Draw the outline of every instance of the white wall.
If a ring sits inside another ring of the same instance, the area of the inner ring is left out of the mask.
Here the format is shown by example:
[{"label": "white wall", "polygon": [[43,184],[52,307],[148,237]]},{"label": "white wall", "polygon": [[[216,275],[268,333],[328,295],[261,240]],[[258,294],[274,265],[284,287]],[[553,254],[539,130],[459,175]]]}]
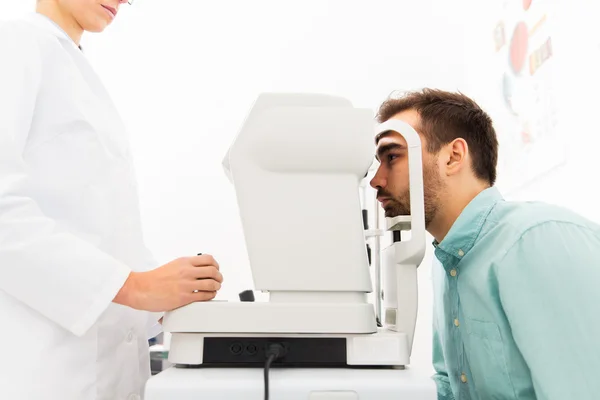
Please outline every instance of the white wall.
[{"label": "white wall", "polygon": [[559,1],[557,12],[560,19],[560,30],[557,45],[565,55],[560,59],[559,70],[559,81],[562,119],[564,124],[564,144],[568,151],[568,158],[565,164],[511,195],[510,199],[525,200],[543,200],[567,207],[595,221],[600,223],[600,192],[598,188],[598,160],[600,145],[600,126],[598,119],[600,102],[598,98],[600,91],[600,25],[596,22],[600,11],[600,2],[593,0]]},{"label": "white wall", "polygon": [[[220,162],[257,94],[264,91],[315,91],[347,96],[357,106],[375,108],[392,90],[414,88],[428,85],[456,89],[464,85],[461,64],[464,40],[459,21],[446,18],[456,8],[443,1],[334,1],[316,0],[297,3],[264,0],[252,2],[205,2],[179,0],[178,7],[164,8],[164,4],[138,1],[106,35],[88,41],[87,52],[101,74],[109,79],[106,83],[122,110],[130,129],[138,167],[147,243],[161,262],[198,251],[214,253],[221,265],[227,280],[220,297],[236,299],[239,291],[252,286],[251,278],[233,192],[222,171]],[[421,269],[420,313],[413,360],[428,368],[430,356],[430,312],[429,261]]]},{"label": "white wall", "polygon": [[[600,222],[600,207],[597,206],[599,193],[596,188],[597,160],[600,143],[600,127],[595,118],[598,113],[598,94],[600,90],[600,25],[596,22],[600,11],[600,3],[596,0],[555,0],[548,2],[555,7],[547,20],[555,26],[552,35],[556,76],[554,83],[558,105],[558,121],[563,146],[567,154],[566,161],[563,165],[517,188],[505,196],[512,200],[536,200],[545,201],[567,207],[595,221]],[[469,25],[467,36],[472,38],[469,45],[472,50],[483,42],[481,34],[477,35],[477,31],[482,29],[482,21],[493,22],[499,17],[493,13],[494,8],[487,2],[472,2],[473,12],[479,17]],[[469,69],[477,73],[488,67],[487,60],[471,50]],[[544,158],[551,160],[557,157],[554,153],[547,153]],[[501,135],[500,146],[504,144]],[[522,171],[526,176],[528,171]],[[481,90],[488,90],[487,86]]]},{"label": "white wall", "polygon": [[[215,254],[227,279],[220,297],[236,299],[238,292],[251,286],[251,278],[233,192],[221,169],[221,160],[253,101],[262,91],[315,91],[347,96],[358,106],[374,108],[393,90],[430,86],[468,91],[468,75],[463,65],[467,53],[474,49],[473,29],[478,1],[411,0],[315,0],[295,2],[269,0],[216,2],[185,0],[170,3],[138,0],[132,8],[126,6],[116,22],[105,34],[88,36],[83,42],[86,52],[112,94],[129,128],[138,172],[146,240],[160,262],[201,251]],[[597,81],[592,67],[581,63],[582,54],[573,47],[563,46],[572,58],[563,62],[564,83],[561,94],[573,96],[563,102],[565,117],[572,124],[567,136],[573,144],[569,160],[563,168],[510,197],[553,201],[573,208],[593,218],[600,219],[594,196],[595,169],[590,167],[598,148],[598,129],[593,118],[597,104],[596,93],[586,90]],[[415,363],[428,366],[430,358],[431,295],[430,280],[431,251],[420,269],[420,311],[413,359]],[[560,32],[565,42],[572,40],[586,41],[595,25],[583,25],[578,18],[588,18],[590,24],[595,13],[588,12],[594,0],[562,0],[559,4],[566,28]],[[9,18],[33,7],[34,1],[0,0],[0,18]],[[598,54],[598,42],[593,50]]]}]

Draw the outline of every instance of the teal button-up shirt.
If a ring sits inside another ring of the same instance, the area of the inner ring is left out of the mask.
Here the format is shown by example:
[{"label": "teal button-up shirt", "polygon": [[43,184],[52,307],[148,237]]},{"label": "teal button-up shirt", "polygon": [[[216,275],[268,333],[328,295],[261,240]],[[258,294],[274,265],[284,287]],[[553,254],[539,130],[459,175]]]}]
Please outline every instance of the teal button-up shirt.
[{"label": "teal button-up shirt", "polygon": [[577,400],[600,399],[600,248],[600,227],[565,209],[541,203],[515,203],[504,201],[495,187],[482,192],[466,207],[441,243],[434,243],[437,261],[433,267],[434,296],[434,330],[433,359],[439,399],[450,400],[534,399],[545,400]]}]

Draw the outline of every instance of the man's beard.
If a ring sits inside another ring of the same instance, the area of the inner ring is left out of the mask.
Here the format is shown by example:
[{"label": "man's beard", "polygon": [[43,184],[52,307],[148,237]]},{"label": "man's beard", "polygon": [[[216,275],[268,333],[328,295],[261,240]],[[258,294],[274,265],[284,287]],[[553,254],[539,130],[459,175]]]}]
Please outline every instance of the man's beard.
[{"label": "man's beard", "polygon": [[[442,191],[443,185],[441,178],[435,169],[434,164],[428,168],[424,168],[423,185],[424,183],[424,202],[425,226],[427,227],[435,217],[438,212],[440,201],[440,195]],[[378,197],[385,197],[389,198],[385,208],[385,216],[391,218],[402,215],[410,215],[410,190],[395,198],[385,191],[380,189],[377,194]]]}]

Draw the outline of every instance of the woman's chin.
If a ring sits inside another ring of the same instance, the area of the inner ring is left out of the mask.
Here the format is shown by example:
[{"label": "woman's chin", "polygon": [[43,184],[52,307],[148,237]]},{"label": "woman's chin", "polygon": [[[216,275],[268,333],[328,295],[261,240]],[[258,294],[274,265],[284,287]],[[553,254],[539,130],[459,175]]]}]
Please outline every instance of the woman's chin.
[{"label": "woman's chin", "polygon": [[93,33],[99,33],[105,30],[110,24],[109,22],[99,19],[94,19],[96,20],[86,22],[85,24],[82,24],[82,27],[85,31]]}]

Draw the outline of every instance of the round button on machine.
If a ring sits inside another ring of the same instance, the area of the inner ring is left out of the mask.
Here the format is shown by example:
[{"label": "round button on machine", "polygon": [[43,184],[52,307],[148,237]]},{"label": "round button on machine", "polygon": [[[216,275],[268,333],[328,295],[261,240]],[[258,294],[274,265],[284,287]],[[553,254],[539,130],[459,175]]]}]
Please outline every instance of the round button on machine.
[{"label": "round button on machine", "polygon": [[234,343],[230,346],[230,350],[232,354],[236,355],[240,355],[243,351],[244,348],[242,344],[240,343]]}]

